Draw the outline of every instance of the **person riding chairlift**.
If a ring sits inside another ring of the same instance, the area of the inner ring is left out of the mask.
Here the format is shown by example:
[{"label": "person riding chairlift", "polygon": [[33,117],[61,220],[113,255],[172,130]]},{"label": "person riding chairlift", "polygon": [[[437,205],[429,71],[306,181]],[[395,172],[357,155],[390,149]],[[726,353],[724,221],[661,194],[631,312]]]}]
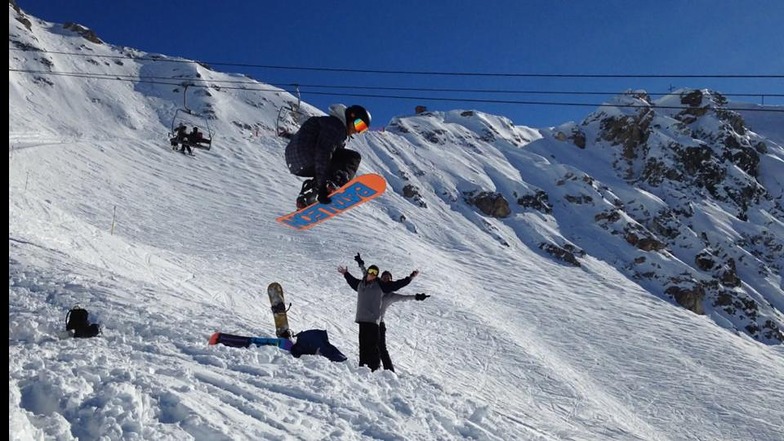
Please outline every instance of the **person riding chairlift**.
[{"label": "person riding chairlift", "polygon": [[177,141],[181,142],[185,140],[187,137],[187,128],[184,124],[180,124],[175,131],[175,134]]},{"label": "person riding chairlift", "polygon": [[191,133],[188,135],[189,139],[189,141],[193,144],[201,143],[206,141],[202,134],[197,127],[194,126]]}]

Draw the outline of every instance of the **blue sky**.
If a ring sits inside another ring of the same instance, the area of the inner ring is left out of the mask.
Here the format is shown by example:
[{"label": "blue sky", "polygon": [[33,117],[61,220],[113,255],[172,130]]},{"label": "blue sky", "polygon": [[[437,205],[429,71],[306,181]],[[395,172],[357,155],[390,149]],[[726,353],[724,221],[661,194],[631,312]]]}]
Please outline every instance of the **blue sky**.
[{"label": "blue sky", "polygon": [[[661,1],[644,5],[626,1],[579,2],[526,1],[374,2],[241,2],[219,3],[198,0],[156,2],[83,0],[76,2],[18,1],[19,7],[32,15],[54,23],[76,22],[91,28],[107,43],[212,63],[215,70],[244,73],[260,81],[281,86],[301,83],[302,99],[324,110],[332,102],[363,104],[371,110],[378,128],[394,116],[411,114],[417,104],[433,110],[474,109],[509,117],[517,124],[541,127],[584,118],[595,106],[534,105],[530,102],[598,104],[629,88],[644,89],[655,95],[680,87],[711,88],[727,94],[784,94],[784,47],[781,43],[780,26],[784,11],[784,2],[773,0],[719,2],[711,1]],[[775,75],[779,78],[547,78],[512,76],[507,74],[584,75]],[[271,66],[407,72],[481,73],[485,75],[417,75],[397,73],[360,73],[252,67]],[[473,93],[432,89],[493,90],[505,93]],[[765,104],[784,104],[784,98],[767,96]],[[730,97],[760,104],[761,97]],[[519,102],[514,104],[487,102],[495,100]],[[247,68],[222,63],[252,64]],[[463,98],[477,101],[450,101]],[[541,92],[579,92],[553,94]]]}]

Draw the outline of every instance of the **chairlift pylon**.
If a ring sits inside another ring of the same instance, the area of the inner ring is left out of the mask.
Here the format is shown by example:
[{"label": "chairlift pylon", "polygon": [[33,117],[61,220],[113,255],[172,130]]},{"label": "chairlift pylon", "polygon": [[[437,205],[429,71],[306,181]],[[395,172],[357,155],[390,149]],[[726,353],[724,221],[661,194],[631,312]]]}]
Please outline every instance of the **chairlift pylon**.
[{"label": "chairlift pylon", "polygon": [[303,116],[304,116],[301,111],[301,96],[298,84],[294,84],[297,98],[297,103],[286,106],[283,106],[279,109],[276,121],[276,134],[281,137],[290,138],[298,129],[302,122]]}]

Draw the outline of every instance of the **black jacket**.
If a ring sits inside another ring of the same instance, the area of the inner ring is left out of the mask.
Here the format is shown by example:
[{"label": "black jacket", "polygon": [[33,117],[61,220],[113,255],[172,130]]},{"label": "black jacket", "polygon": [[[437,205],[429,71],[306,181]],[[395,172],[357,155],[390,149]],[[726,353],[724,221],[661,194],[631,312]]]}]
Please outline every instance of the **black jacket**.
[{"label": "black jacket", "polygon": [[323,185],[328,177],[326,173],[333,154],[337,149],[345,148],[345,144],[348,137],[345,123],[338,116],[329,116],[311,117],[305,122],[287,145],[285,153],[285,159],[290,172],[298,176],[315,177],[317,186]]}]

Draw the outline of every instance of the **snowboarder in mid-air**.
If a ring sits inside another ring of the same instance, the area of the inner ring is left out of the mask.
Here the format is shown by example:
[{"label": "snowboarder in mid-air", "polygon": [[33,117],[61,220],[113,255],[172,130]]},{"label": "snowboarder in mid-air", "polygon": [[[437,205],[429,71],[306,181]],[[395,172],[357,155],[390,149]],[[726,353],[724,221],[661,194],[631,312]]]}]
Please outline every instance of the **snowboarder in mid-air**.
[{"label": "snowboarder in mid-air", "polygon": [[367,131],[371,123],[371,115],[364,107],[357,105],[347,107],[342,104],[334,104],[330,107],[328,116],[315,116],[308,119],[291,139],[285,150],[285,159],[289,170],[293,175],[309,178],[303,184],[296,203],[298,209],[304,208],[316,202],[327,204],[331,202],[329,194],[353,179],[359,167],[361,156],[358,152],[345,148],[346,140],[353,135]]}]

